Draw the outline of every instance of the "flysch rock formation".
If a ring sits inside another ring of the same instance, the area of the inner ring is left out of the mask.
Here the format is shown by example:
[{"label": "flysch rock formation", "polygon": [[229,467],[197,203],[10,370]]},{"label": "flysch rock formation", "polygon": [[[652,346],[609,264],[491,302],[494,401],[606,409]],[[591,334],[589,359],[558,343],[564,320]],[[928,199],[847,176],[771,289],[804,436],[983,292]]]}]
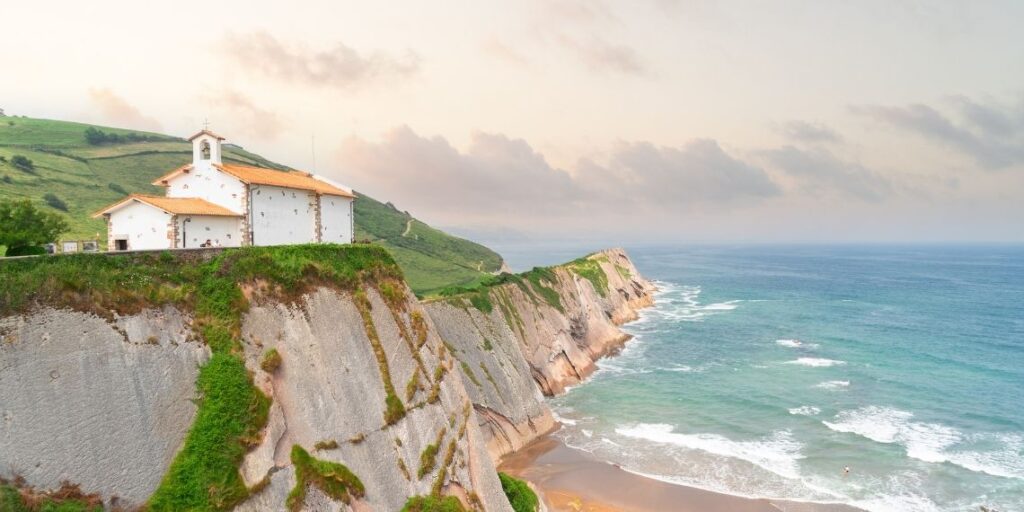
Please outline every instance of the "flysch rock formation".
[{"label": "flysch rock formation", "polygon": [[[293,445],[302,446],[319,459],[344,463],[366,486],[365,498],[351,502],[351,510],[399,510],[409,496],[430,494],[438,478],[443,478],[443,492],[476,501],[468,496],[475,495],[486,510],[511,511],[472,414],[471,402],[453,368],[455,363],[409,290],[400,309],[388,305],[374,289],[366,290],[374,328],[386,354],[391,381],[408,410],[406,416],[393,425],[385,426],[385,391],[378,365],[359,310],[350,295],[323,288],[291,306],[274,303],[253,306],[243,320],[247,364],[257,376],[256,382],[273,400],[263,442],[246,457],[241,472],[250,487],[269,477],[269,486],[237,508],[252,511],[282,508],[296,478],[288,454]],[[318,510],[348,510],[349,506],[313,492],[307,498],[307,508]],[[435,467],[420,477],[421,455],[427,446],[440,440]],[[274,348],[281,355],[281,366],[270,374],[259,367],[262,354]],[[418,336],[413,316],[418,316],[424,323]],[[432,380],[439,366],[446,368],[439,381]],[[435,382],[438,386],[436,403],[429,401]]]},{"label": "flysch rock formation", "polygon": [[555,283],[545,283],[557,292],[562,306],[562,311],[542,300],[528,282],[503,284],[490,289],[489,298],[493,306],[490,312],[481,311],[466,300],[437,300],[424,304],[442,338],[451,346],[466,388],[473,401],[479,425],[487,440],[488,450],[495,459],[516,450],[554,427],[554,420],[541,395],[556,395],[594,373],[596,360],[618,350],[630,337],[618,327],[623,323],[638,319],[638,309],[652,305],[655,287],[641,276],[623,249],[610,249],[593,254],[588,258],[598,264],[607,278],[607,290],[600,294],[592,282],[574,272],[569,264],[553,268]]},{"label": "flysch rock formation", "polygon": [[[652,303],[653,286],[641,277],[622,249],[592,254],[607,278],[607,289],[601,290],[569,266],[555,267],[544,285],[558,293],[561,309],[543,301],[529,283],[508,283],[488,288],[491,311],[482,311],[461,298],[419,303],[404,284],[383,294],[373,282],[351,292],[322,286],[286,303],[249,290],[249,307],[241,318],[241,346],[254,382],[272,401],[267,423],[238,469],[252,494],[235,508],[248,511],[282,510],[298,476],[289,454],[296,444],[317,459],[345,464],[365,485],[365,494],[344,504],[310,485],[302,508],[308,510],[399,511],[408,497],[436,493],[456,496],[472,508],[510,512],[495,470],[495,462],[556,425],[542,397],[559,393],[593,373],[597,359],[618,349],[629,337],[617,326],[637,317],[637,310]],[[160,484],[194,420],[197,370],[211,357],[188,313],[169,306],[111,318],[43,305],[0,319],[0,478],[24,477],[24,483],[40,490],[55,489],[65,480],[129,509],[144,504]],[[375,346],[384,351],[391,388],[403,404],[405,415],[389,423],[385,418],[387,390]],[[437,446],[434,464],[421,473],[421,456],[429,444]],[[273,348],[280,356],[280,366],[264,370],[263,358]]]},{"label": "flysch rock formation", "polygon": [[198,367],[210,357],[207,346],[190,340],[189,320],[172,307],[109,320],[91,314],[45,308],[24,316],[10,316],[0,320],[0,477],[23,477],[28,485],[44,489],[55,489],[65,480],[127,504],[143,503],[159,484],[192,423],[197,408],[193,402]]}]

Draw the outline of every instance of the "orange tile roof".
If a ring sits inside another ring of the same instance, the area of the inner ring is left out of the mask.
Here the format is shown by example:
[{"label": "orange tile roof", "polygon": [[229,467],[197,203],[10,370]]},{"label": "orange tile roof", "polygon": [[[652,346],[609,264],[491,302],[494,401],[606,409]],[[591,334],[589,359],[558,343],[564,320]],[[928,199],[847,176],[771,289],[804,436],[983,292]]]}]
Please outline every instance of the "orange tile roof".
[{"label": "orange tile roof", "polygon": [[313,191],[319,194],[342,196],[351,198],[355,197],[352,193],[321,180],[315,178],[311,174],[299,171],[292,171],[288,172],[233,164],[214,165],[215,167],[233,176],[246,183],[274,186]]},{"label": "orange tile roof", "polygon": [[203,199],[195,198],[173,198],[136,194],[131,194],[125,198],[93,214],[94,219],[119,208],[128,202],[133,200],[148,204],[172,214],[181,215],[196,215],[241,217],[242,215]]}]

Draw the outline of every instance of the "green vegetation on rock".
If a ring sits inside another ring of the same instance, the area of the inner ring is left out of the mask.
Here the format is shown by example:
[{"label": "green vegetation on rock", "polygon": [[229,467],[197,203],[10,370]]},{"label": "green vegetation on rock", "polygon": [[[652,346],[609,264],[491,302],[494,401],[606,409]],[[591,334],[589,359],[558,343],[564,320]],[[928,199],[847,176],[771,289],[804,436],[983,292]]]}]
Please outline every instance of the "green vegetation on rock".
[{"label": "green vegetation on rock", "polygon": [[529,486],[524,482],[504,473],[499,473],[499,477],[504,492],[515,512],[537,512],[539,505],[539,501],[537,496]]},{"label": "green vegetation on rock", "polygon": [[401,512],[465,512],[465,509],[460,501],[454,496],[439,497],[435,496],[417,496],[409,498],[401,510]]},{"label": "green vegetation on rock", "polygon": [[594,288],[601,297],[606,297],[608,292],[608,278],[600,264],[603,261],[607,261],[606,256],[595,255],[577,259],[566,265],[566,268],[591,282]]},{"label": "green vegetation on rock", "polygon": [[365,489],[363,484],[357,476],[343,464],[314,458],[299,445],[293,445],[290,457],[296,471],[296,485],[288,495],[287,504],[289,510],[296,511],[302,508],[309,485],[315,485],[326,494],[347,504],[351,502],[351,497],[359,498],[365,495]]},{"label": "green vegetation on rock", "polygon": [[51,492],[38,492],[33,489],[14,485],[0,478],[0,512],[102,512],[104,508],[98,495],[93,494],[89,495],[84,494],[80,491],[79,486],[64,481],[59,489]]},{"label": "green vegetation on rock", "polygon": [[[41,207],[46,204],[44,197],[49,192],[66,203],[69,239],[99,239],[101,246],[106,244],[106,226],[103,220],[89,217],[92,213],[124,196],[126,192],[162,195],[163,189],[150,183],[167,172],[191,161],[192,151],[189,143],[177,137],[70,122],[18,117],[0,125],[0,199],[26,199]],[[355,237],[388,247],[403,270],[410,286],[417,294],[428,294],[450,285],[470,286],[501,267],[501,256],[486,247],[436,230],[392,206],[357,192],[355,207]],[[245,165],[283,170],[288,168],[232,144],[225,144],[223,161]],[[87,139],[87,129],[92,135],[93,144]]]}]

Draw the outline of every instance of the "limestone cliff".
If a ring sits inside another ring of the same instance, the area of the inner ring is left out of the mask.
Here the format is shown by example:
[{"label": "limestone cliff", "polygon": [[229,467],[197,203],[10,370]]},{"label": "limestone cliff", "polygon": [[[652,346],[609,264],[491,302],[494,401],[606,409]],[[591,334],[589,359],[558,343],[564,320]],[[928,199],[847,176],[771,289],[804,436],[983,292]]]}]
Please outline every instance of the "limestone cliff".
[{"label": "limestone cliff", "polygon": [[639,316],[637,310],[653,303],[653,285],[643,278],[622,249],[611,249],[556,267],[535,270],[482,290],[442,300],[429,301],[425,306],[443,339],[451,345],[468,392],[473,401],[479,423],[494,458],[509,453],[554,427],[554,421],[541,396],[559,394],[567,387],[578,383],[594,371],[596,360],[619,349],[629,337],[618,326]]},{"label": "limestone cliff", "polygon": [[422,304],[413,296],[387,252],[368,246],[298,246],[181,252],[176,254],[84,255],[0,262],[0,490],[17,477],[20,489],[53,490],[70,481],[108,504],[130,509],[145,505],[151,510],[399,510],[410,496],[454,496],[468,509],[511,511],[495,471],[494,460],[554,427],[554,420],[543,400],[590,375],[599,357],[617,350],[628,337],[618,327],[651,302],[652,286],[642,278],[622,250],[608,250],[561,266],[497,278],[486,286]]}]

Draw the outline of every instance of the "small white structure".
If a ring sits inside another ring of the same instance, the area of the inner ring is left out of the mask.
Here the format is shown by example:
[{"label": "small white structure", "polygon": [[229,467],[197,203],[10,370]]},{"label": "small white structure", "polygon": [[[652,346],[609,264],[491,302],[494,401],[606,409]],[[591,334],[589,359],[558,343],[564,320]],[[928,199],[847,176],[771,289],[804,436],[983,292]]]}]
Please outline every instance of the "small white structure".
[{"label": "small white structure", "polygon": [[258,245],[262,246],[318,242],[331,243],[351,243],[354,232],[354,194],[349,190],[301,171],[280,171],[222,162],[222,138],[206,129],[187,139],[193,144],[193,161],[157,179],[154,184],[165,188],[165,196],[132,194],[92,215],[107,218],[109,251]]}]

